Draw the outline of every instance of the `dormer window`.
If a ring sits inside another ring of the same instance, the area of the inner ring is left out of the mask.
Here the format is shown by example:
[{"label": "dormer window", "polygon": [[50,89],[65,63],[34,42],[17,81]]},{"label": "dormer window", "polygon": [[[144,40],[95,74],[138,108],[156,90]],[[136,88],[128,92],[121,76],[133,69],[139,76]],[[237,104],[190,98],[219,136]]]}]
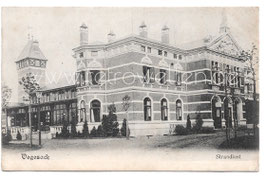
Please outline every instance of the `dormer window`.
[{"label": "dormer window", "polygon": [[141,50],[142,52],[146,52],[146,47],[145,46],[141,46]]},{"label": "dormer window", "polygon": [[164,56],[167,57],[167,51],[164,51]]},{"label": "dormer window", "polygon": [[92,57],[97,56],[98,56],[98,51],[91,51],[91,56],[94,56]]},{"label": "dormer window", "polygon": [[80,54],[79,52],[79,57],[82,58],[84,57],[84,53],[82,51]]},{"label": "dormer window", "polygon": [[147,47],[147,52],[150,53],[151,53],[151,47]]},{"label": "dormer window", "polygon": [[162,56],[162,50],[158,50],[158,55]]}]

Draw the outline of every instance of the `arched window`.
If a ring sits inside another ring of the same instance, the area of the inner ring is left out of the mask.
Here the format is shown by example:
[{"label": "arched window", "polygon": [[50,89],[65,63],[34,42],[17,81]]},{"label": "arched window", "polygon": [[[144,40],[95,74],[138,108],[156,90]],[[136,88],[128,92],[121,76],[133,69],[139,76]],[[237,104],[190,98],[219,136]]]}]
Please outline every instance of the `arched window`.
[{"label": "arched window", "polygon": [[101,105],[100,101],[96,100],[93,100],[90,104],[90,118],[91,122],[100,122],[100,117]]},{"label": "arched window", "polygon": [[161,120],[165,121],[168,120],[168,106],[167,101],[165,98],[161,100]]},{"label": "arched window", "polygon": [[152,114],[151,107],[151,101],[148,97],[144,99],[144,120],[147,121],[151,121],[151,112]]},{"label": "arched window", "polygon": [[182,120],[182,104],[181,100],[177,100],[176,103],[176,119],[178,120]]},{"label": "arched window", "polygon": [[80,103],[80,122],[82,122],[86,120],[86,109],[85,102],[83,99]]}]

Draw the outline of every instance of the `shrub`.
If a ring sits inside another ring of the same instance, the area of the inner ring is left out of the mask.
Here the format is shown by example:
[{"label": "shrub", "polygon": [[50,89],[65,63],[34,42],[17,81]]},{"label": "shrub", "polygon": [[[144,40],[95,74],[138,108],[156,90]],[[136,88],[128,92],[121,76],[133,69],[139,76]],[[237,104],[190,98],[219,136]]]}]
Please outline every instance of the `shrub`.
[{"label": "shrub", "polygon": [[82,133],[81,135],[80,131],[78,131],[77,134],[78,137],[82,137]]},{"label": "shrub", "polygon": [[213,127],[202,127],[200,131],[200,133],[209,134],[210,133],[214,133],[215,131]]},{"label": "shrub", "polygon": [[8,132],[7,130],[7,134],[3,134],[2,132],[2,144],[4,144],[4,145],[9,143],[12,139],[12,137],[9,130]]},{"label": "shrub", "polygon": [[89,136],[88,123],[86,119],[83,125],[83,129],[82,134],[84,137],[88,137]]},{"label": "shrub", "polygon": [[189,114],[187,117],[186,128],[187,130],[191,130],[192,126],[191,128],[191,122]]},{"label": "shrub", "polygon": [[[126,136],[126,125],[127,119],[124,119],[122,125],[121,130],[121,134],[122,136]],[[130,136],[130,130],[128,127],[128,132],[129,134],[128,135]]]},{"label": "shrub", "polygon": [[112,136],[115,137],[117,136],[119,132],[119,128],[117,127],[119,127],[119,123],[117,121],[113,123],[113,131]]},{"label": "shrub", "polygon": [[188,134],[188,130],[182,125],[176,125],[175,130],[176,131],[174,131],[176,135],[187,135]]},{"label": "shrub", "polygon": [[22,140],[22,137],[19,131],[18,130],[16,137],[17,140]]},{"label": "shrub", "polygon": [[117,136],[118,132],[119,134],[119,129],[118,127],[119,125],[117,121],[117,115],[113,113],[117,112],[116,111],[116,108],[114,104],[113,104],[109,106],[108,107],[109,113],[106,117],[106,115],[103,115],[102,126],[103,131],[103,135],[108,137],[111,136]]},{"label": "shrub", "polygon": [[97,131],[95,127],[96,126],[94,126],[90,133],[90,136],[95,137],[97,136]]},{"label": "shrub", "polygon": [[196,118],[196,122],[192,129],[194,132],[199,133],[202,128],[203,122],[202,118],[201,118],[200,114],[197,114]]},{"label": "shrub", "polygon": [[62,131],[60,135],[62,138],[68,138],[70,134],[69,133],[68,128],[68,124],[69,123],[65,122],[64,121]]},{"label": "shrub", "polygon": [[104,137],[105,135],[102,125],[99,125],[97,129],[97,136],[100,137]]},{"label": "shrub", "polygon": [[58,138],[60,137],[59,133],[57,131],[55,137]]}]

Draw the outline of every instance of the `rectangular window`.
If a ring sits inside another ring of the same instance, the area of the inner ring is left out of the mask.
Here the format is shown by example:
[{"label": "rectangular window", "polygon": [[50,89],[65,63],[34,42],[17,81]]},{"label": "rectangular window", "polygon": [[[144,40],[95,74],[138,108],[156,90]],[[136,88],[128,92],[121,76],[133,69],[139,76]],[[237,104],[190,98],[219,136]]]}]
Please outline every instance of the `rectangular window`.
[{"label": "rectangular window", "polygon": [[141,46],[141,50],[142,52],[146,52],[146,47],[145,46]]},{"label": "rectangular window", "polygon": [[79,57],[82,58],[84,57],[84,53],[82,51],[80,54],[79,52]]},{"label": "rectangular window", "polygon": [[92,85],[98,85],[100,82],[100,71],[98,70],[92,70],[90,71],[91,75]]},{"label": "rectangular window", "polygon": [[164,51],[164,56],[167,57],[167,51]]},{"label": "rectangular window", "polygon": [[162,55],[162,50],[158,50],[158,55],[162,56],[160,55]]},{"label": "rectangular window", "polygon": [[162,84],[166,84],[167,74],[166,70],[162,69],[160,69],[160,83]]},{"label": "rectangular window", "polygon": [[151,53],[151,47],[147,47],[147,52],[150,53]]},{"label": "rectangular window", "polygon": [[151,83],[152,83],[156,80],[155,79],[154,67],[143,66],[143,74],[144,82]]},{"label": "rectangular window", "polygon": [[177,72],[176,73],[176,84],[177,86],[181,86],[181,82],[182,82],[181,80],[182,76],[181,78],[182,74],[183,73]]},{"label": "rectangular window", "polygon": [[176,59],[177,59],[177,54],[173,54],[173,58]]},{"label": "rectangular window", "polygon": [[91,51],[91,56],[98,56],[98,51]]}]

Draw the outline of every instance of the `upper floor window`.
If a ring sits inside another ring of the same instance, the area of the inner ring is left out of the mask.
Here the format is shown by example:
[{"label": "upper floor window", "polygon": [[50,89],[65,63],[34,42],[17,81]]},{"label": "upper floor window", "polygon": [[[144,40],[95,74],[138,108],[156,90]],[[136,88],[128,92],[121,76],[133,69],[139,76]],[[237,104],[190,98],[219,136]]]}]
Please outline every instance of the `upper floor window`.
[{"label": "upper floor window", "polygon": [[98,51],[91,51],[91,56],[98,56]]},{"label": "upper floor window", "polygon": [[142,52],[146,52],[146,47],[145,46],[141,46],[141,50]]},{"label": "upper floor window", "polygon": [[151,107],[151,102],[150,97],[149,99],[148,97],[144,99],[144,120],[147,121],[151,121],[151,112],[152,114]]},{"label": "upper floor window", "polygon": [[160,69],[160,83],[162,84],[166,84],[167,80],[167,71],[164,69]]},{"label": "upper floor window", "polygon": [[162,55],[162,50],[158,50],[158,55],[162,56],[160,55]]},{"label": "upper floor window", "polygon": [[150,53],[151,53],[151,47],[147,47],[147,52]]},{"label": "upper floor window", "polygon": [[85,84],[85,71],[80,71],[82,72],[77,73],[76,79],[77,83],[77,86],[84,86]]},{"label": "upper floor window", "polygon": [[155,74],[154,69],[153,67],[145,66],[143,66],[143,70],[144,82],[150,83],[148,82],[154,82],[155,78]]},{"label": "upper floor window", "polygon": [[182,60],[182,55],[180,55],[178,56],[179,60]]},{"label": "upper floor window", "polygon": [[177,86],[181,86],[182,78],[182,73],[178,72],[176,72],[176,77],[175,75],[176,79],[176,84]]},{"label": "upper floor window", "polygon": [[176,59],[177,59],[177,54],[173,54],[173,58]]},{"label": "upper floor window", "polygon": [[92,85],[98,85],[100,82],[100,71],[98,70],[92,70],[90,71],[91,75],[91,79]]}]

